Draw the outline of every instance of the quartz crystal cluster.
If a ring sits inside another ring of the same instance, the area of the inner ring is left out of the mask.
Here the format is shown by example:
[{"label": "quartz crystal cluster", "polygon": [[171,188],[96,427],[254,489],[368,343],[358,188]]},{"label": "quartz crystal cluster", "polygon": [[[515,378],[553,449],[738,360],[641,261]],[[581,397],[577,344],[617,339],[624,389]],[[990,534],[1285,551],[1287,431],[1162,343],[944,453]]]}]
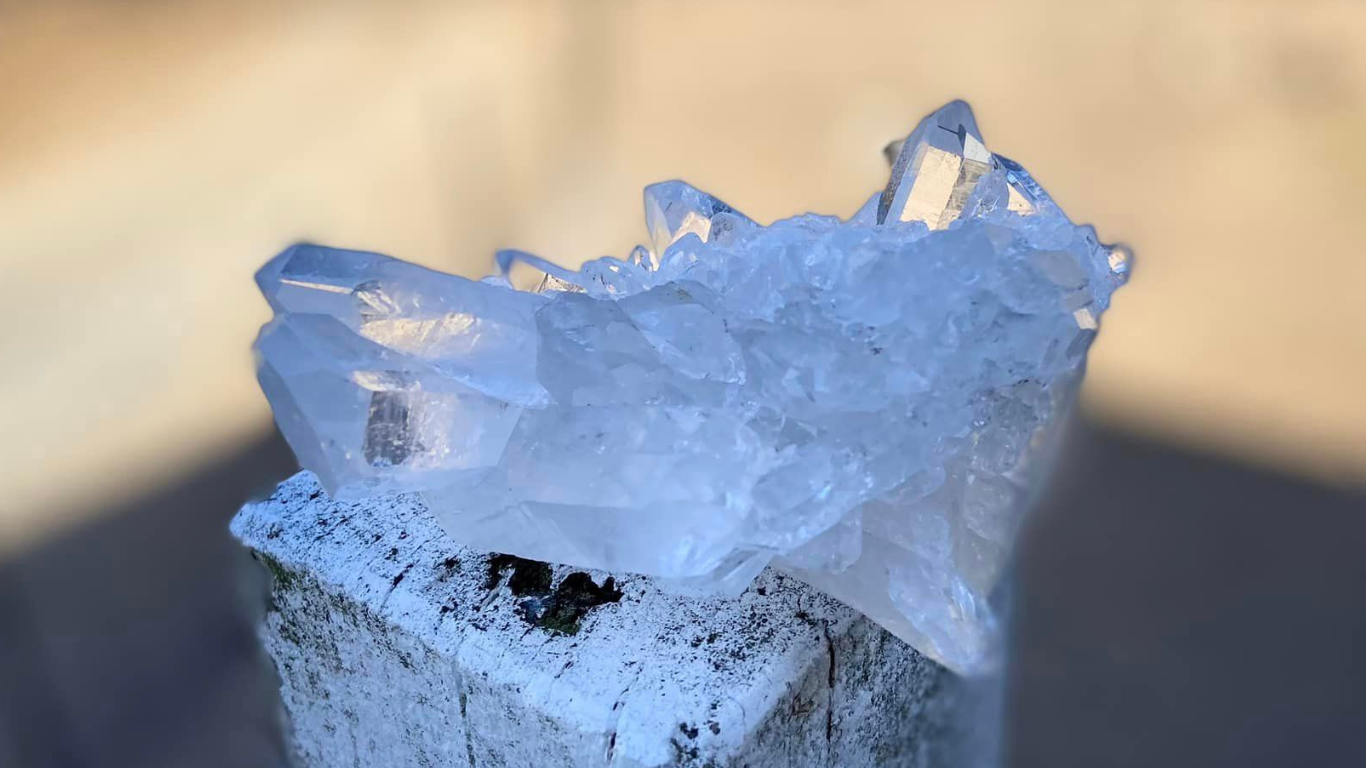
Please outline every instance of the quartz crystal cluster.
[{"label": "quartz crystal cluster", "polygon": [[[276,314],[257,340],[260,382],[297,457],[337,498],[418,491],[451,537],[473,547],[584,567],[649,574],[679,589],[737,593],[770,564],[849,603],[925,653],[959,671],[981,669],[990,659],[995,618],[990,596],[1012,544],[1026,489],[1049,434],[1075,391],[1101,315],[1130,264],[1125,250],[1100,244],[1092,227],[1074,225],[1021,166],[986,149],[968,105],[955,101],[926,118],[895,152],[890,182],[848,220],[809,213],[762,226],[715,197],[676,180],[644,191],[649,242],[624,259],[602,258],[573,271],[519,251],[498,253],[499,274],[475,282],[372,253],[296,244],[268,263],[256,278]],[[507,277],[515,264],[544,274],[535,290],[516,290]]]}]

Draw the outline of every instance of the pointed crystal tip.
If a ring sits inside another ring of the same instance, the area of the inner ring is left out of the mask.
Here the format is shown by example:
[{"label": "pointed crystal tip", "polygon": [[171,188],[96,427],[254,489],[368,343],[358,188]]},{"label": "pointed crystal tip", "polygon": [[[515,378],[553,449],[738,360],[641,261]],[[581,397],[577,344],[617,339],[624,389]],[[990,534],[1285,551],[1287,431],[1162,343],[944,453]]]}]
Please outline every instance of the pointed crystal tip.
[{"label": "pointed crystal tip", "polygon": [[719,199],[680,180],[671,180],[647,186],[644,191],[645,216],[652,250],[657,260],[661,257],[667,247],[689,233],[695,234],[706,243],[712,234],[714,217],[725,214],[725,227],[753,225],[753,221]]},{"label": "pointed crystal tip", "polygon": [[1127,280],[1133,268],[1134,255],[1131,248],[1123,244],[1109,245],[1108,264],[1112,274]]},{"label": "pointed crystal tip", "polygon": [[942,229],[958,217],[978,180],[993,167],[993,157],[985,145],[970,107],[966,102],[959,100],[951,102],[923,119],[900,147],[879,208],[878,223],[921,221],[931,229]]},{"label": "pointed crystal tip", "polygon": [[514,269],[519,265],[524,265],[541,274],[532,284],[535,288],[534,292],[540,293],[550,290],[566,291],[583,290],[582,286],[575,282],[578,274],[542,258],[516,249],[503,249],[495,253],[495,261],[502,279],[510,285],[516,286],[519,281],[514,279]]}]

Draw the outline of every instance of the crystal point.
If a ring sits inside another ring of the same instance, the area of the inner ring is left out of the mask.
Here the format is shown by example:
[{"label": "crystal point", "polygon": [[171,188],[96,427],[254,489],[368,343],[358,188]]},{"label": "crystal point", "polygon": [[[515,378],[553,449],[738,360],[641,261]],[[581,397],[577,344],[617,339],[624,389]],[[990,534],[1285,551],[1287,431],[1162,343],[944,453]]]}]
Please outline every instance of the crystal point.
[{"label": "crystal point", "polygon": [[515,267],[522,265],[542,274],[540,279],[535,281],[536,292],[541,293],[548,291],[582,291],[587,290],[576,281],[580,278],[572,271],[559,266],[543,258],[519,250],[505,249],[495,253],[495,263],[498,269],[498,276],[509,285],[513,284],[512,275]]},{"label": "crystal point", "polygon": [[[258,375],[286,440],[333,495],[420,491],[443,528],[464,545],[584,567],[648,573],[686,592],[738,593],[765,566],[777,567],[847,602],[927,654],[961,672],[989,665],[997,626],[991,593],[1013,545],[1027,483],[1035,478],[1048,434],[1070,403],[1111,295],[1126,279],[1133,258],[1126,248],[1101,244],[1090,227],[1073,225],[1022,166],[986,151],[968,105],[956,101],[930,116],[902,143],[886,190],[873,195],[848,222],[807,213],[762,227],[712,196],[678,181],[652,185],[644,193],[652,246],[569,270],[517,250],[497,254],[498,275],[474,282],[371,253],[297,244],[270,261],[256,278],[276,314],[257,340]],[[514,290],[513,269],[534,271],[534,290]]]},{"label": "crystal point", "polygon": [[646,186],[644,193],[645,217],[653,252],[659,259],[668,247],[688,233],[695,234],[704,243],[711,238],[714,228],[729,230],[755,223],[719,199],[680,180],[671,180]]},{"label": "crystal point", "polygon": [[947,227],[960,213],[977,180],[992,168],[992,155],[986,148],[970,106],[964,101],[953,101],[923,119],[903,143],[896,155],[892,171],[879,208],[878,223],[921,221],[933,230]]}]

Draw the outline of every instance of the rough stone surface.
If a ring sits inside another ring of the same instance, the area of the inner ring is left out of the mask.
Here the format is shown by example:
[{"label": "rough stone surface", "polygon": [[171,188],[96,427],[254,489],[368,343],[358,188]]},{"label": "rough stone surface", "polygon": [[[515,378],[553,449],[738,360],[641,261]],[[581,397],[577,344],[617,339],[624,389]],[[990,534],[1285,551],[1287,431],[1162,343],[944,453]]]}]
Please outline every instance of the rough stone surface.
[{"label": "rough stone surface", "polygon": [[[454,545],[415,496],[390,496],[354,502],[332,502],[309,472],[281,484],[271,499],[245,507],[231,524],[234,533],[273,574],[272,604],[259,634],[278,668],[298,756],[308,766],[842,766],[916,766],[930,764],[944,715],[936,697],[946,672],[863,616],[790,577],[766,571],[738,599],[690,598],[660,592],[647,577],[577,572],[498,557]],[[548,604],[590,584],[595,597],[575,620],[547,625]]]}]

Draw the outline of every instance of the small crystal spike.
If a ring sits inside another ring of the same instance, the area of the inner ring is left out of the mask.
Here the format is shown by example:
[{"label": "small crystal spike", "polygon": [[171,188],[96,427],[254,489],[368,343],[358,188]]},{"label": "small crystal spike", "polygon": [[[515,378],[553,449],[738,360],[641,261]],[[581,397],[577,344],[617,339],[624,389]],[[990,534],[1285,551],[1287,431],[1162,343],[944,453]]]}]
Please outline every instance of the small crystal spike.
[{"label": "small crystal spike", "polygon": [[1127,280],[1128,276],[1133,268],[1133,254],[1131,249],[1123,244],[1108,245],[1107,262],[1113,274]]},{"label": "small crystal spike", "polygon": [[964,101],[954,101],[922,120],[906,140],[897,156],[879,208],[878,223],[921,221],[933,230],[946,228],[961,212],[978,179],[993,168],[993,159],[982,139],[970,107]]},{"label": "small crystal spike", "polygon": [[535,292],[542,293],[548,291],[581,291],[586,290],[575,281],[577,274],[543,258],[519,250],[505,249],[495,253],[495,260],[501,277],[510,284],[513,267],[520,263],[545,274],[536,284]]},{"label": "small crystal spike", "polygon": [[682,181],[674,180],[653,184],[645,188],[644,195],[645,216],[653,253],[657,259],[661,258],[667,247],[688,233],[696,234],[703,242],[707,242],[712,234],[714,218],[723,213],[727,229],[733,229],[735,225],[749,226],[755,223],[719,199]]},{"label": "small crystal spike", "polygon": [[633,249],[628,258],[627,262],[637,267],[650,270],[657,268],[658,264],[651,254],[650,250],[640,245],[636,245]]},{"label": "small crystal spike", "polygon": [[585,292],[584,288],[547,272],[542,279],[535,290],[538,293],[546,293],[551,291],[570,292]]}]

